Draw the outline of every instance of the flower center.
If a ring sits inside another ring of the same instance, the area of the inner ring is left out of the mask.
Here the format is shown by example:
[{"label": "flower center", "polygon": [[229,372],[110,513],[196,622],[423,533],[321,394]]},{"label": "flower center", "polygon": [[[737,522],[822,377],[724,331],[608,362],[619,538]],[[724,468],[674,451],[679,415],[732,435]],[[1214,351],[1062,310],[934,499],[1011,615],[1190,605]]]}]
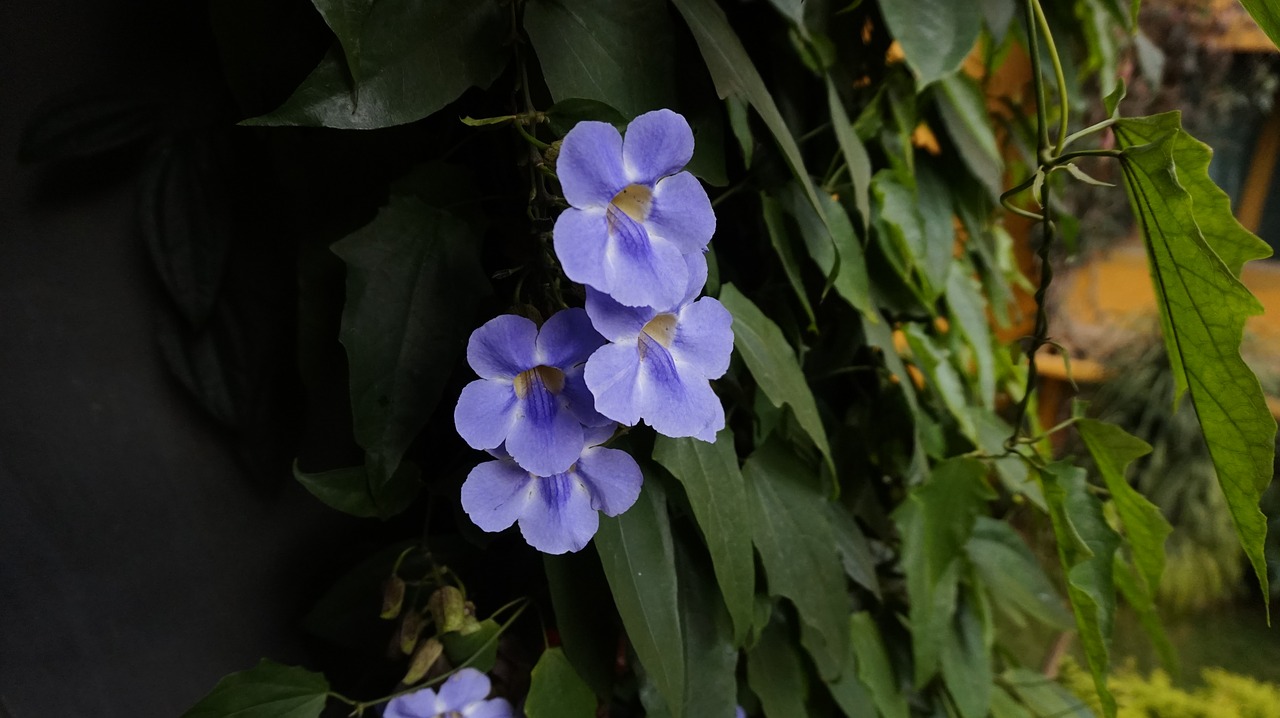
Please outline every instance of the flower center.
[{"label": "flower center", "polygon": [[646,186],[639,184],[632,184],[624,188],[613,197],[610,204],[637,222],[642,222],[647,218],[652,202],[652,191]]},{"label": "flower center", "polygon": [[518,398],[525,399],[535,387],[540,386],[544,388],[552,394],[559,394],[563,389],[565,381],[564,372],[554,367],[541,365],[523,372],[515,377],[513,382],[515,392]]},{"label": "flower center", "polygon": [[658,315],[649,321],[642,329],[643,333],[665,348],[670,348],[673,341],[677,323],[676,315],[667,313]]}]

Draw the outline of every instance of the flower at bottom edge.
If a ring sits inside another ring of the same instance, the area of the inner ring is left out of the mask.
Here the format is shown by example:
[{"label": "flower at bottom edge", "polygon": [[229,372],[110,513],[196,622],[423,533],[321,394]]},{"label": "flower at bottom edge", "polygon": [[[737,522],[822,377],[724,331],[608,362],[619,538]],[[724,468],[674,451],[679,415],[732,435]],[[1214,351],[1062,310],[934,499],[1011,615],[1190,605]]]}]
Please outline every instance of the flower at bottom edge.
[{"label": "flower at bottom edge", "polygon": [[537,550],[550,554],[575,552],[585,547],[598,530],[600,510],[609,516],[620,515],[636,502],[643,479],[638,463],[624,451],[598,446],[612,435],[614,427],[586,428],[588,445],[579,458],[567,471],[547,476],[538,476],[523,469],[501,450],[491,451],[497,460],[480,464],[471,471],[461,490],[462,506],[473,522],[486,532],[498,532],[517,522],[526,541]]},{"label": "flower at bottom edge", "polygon": [[516,714],[508,701],[502,698],[487,699],[491,687],[489,678],[483,673],[473,668],[464,668],[451,676],[437,689],[427,688],[396,697],[389,702],[384,713],[384,718],[453,718],[458,715],[467,718],[515,718]]}]

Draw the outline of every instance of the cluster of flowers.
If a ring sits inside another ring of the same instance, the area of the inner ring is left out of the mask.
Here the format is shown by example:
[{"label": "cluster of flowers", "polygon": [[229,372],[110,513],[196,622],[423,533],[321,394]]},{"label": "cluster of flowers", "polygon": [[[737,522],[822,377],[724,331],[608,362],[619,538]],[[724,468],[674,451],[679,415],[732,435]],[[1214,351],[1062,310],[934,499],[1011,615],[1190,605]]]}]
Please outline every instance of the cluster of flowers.
[{"label": "cluster of flowers", "polygon": [[491,690],[490,678],[475,668],[464,668],[450,676],[440,687],[439,691],[428,688],[394,698],[388,703],[382,718],[453,718],[458,715],[464,718],[516,718],[516,714],[508,701],[502,698],[487,699]]},{"label": "cluster of flowers", "polygon": [[621,136],[613,126],[600,122],[580,122],[563,139],[556,170],[569,206],[554,226],[554,248],[567,277],[586,286],[586,307],[558,311],[539,328],[528,318],[502,314],[473,332],[466,351],[469,365],[481,377],[464,388],[455,411],[456,430],[471,447],[489,451],[496,459],[475,467],[462,488],[462,507],[481,529],[498,532],[517,522],[528,544],[544,552],[557,554],[581,549],[597,533],[600,510],[613,517],[628,509],[639,495],[643,475],[627,453],[603,446],[619,424],[633,426],[642,420],[663,435],[712,441],[725,422],[724,411],[709,382],[727,372],[733,341],[731,314],[714,298],[698,298],[707,280],[706,248],[715,229],[715,216],[702,184],[683,169],[693,154],[693,133],[683,117],[666,109],[639,115]]}]

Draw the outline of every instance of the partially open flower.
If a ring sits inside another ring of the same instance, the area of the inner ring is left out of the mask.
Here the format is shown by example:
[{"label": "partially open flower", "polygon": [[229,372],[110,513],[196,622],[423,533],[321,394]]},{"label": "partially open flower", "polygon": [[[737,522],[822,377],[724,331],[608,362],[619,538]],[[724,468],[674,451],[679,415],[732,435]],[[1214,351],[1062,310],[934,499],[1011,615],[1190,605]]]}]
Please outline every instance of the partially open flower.
[{"label": "partially open flower", "polygon": [[429,688],[396,697],[389,702],[384,713],[384,718],[504,718],[515,718],[515,714],[509,702],[503,698],[487,699],[491,688],[490,680],[484,673],[472,668],[464,668],[451,676],[439,687],[439,691]]},{"label": "partially open flower", "polygon": [[687,274],[689,280],[683,298],[662,308],[623,306],[604,294],[588,289],[586,307],[594,326],[610,342],[595,352],[587,362],[585,377],[600,413],[623,424],[633,425],[642,419],[659,433],[672,437],[695,437],[712,443],[725,422],[723,407],[708,382],[726,373],[733,347],[732,316],[715,298],[696,299],[706,280],[706,263],[691,262]]},{"label": "partially open flower", "polygon": [[468,363],[481,378],[464,387],[455,410],[455,425],[460,435],[473,448],[490,450],[505,444],[506,450],[522,468],[540,475],[550,475],[567,470],[584,448],[583,425],[596,426],[610,423],[594,410],[594,402],[582,379],[583,363],[603,342],[582,309],[573,308],[556,313],[539,329],[531,320],[513,315],[497,316],[472,333],[467,350]]},{"label": "partially open flower", "polygon": [[580,122],[564,138],[557,161],[557,172],[570,208],[560,215],[554,229],[554,249],[568,277],[609,295],[624,306],[672,306],[684,295],[687,279],[687,254],[700,259],[715,229],[716,219],[705,190],[693,175],[680,171],[692,157],[695,139],[684,117],[665,109],[642,114],[628,125],[625,141],[613,126],[602,122]]},{"label": "partially open flower", "polygon": [[599,523],[598,510],[613,517],[629,509],[638,498],[643,478],[636,461],[626,452],[599,446],[612,436],[615,426],[611,425],[587,429],[587,445],[580,457],[567,471],[543,477],[526,471],[499,450],[490,452],[499,460],[482,463],[471,471],[461,490],[462,506],[475,524],[486,532],[502,531],[518,521],[524,539],[536,549],[551,554],[579,551],[596,533]]}]

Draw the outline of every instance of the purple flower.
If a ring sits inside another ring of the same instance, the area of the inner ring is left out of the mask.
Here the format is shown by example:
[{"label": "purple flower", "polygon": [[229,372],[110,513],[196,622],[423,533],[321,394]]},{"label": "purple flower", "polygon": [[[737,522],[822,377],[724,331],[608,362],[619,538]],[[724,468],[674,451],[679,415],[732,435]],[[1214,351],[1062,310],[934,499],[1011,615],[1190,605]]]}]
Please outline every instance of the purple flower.
[{"label": "purple flower", "polygon": [[513,315],[502,315],[491,320],[472,333],[467,348],[468,363],[482,379],[469,383],[462,391],[455,410],[455,425],[460,435],[473,449],[495,449],[505,442],[506,450],[521,467],[543,476],[566,471],[584,449],[583,425],[596,426],[610,423],[594,410],[594,402],[583,381],[583,363],[603,342],[582,309],[561,310],[546,321],[540,331],[531,320]]},{"label": "purple flower", "polygon": [[685,292],[688,271],[684,255],[701,255],[715,230],[716,219],[704,188],[690,173],[680,171],[692,157],[694,142],[691,129],[682,116],[666,109],[642,114],[628,125],[625,142],[613,126],[602,122],[580,122],[564,137],[556,168],[567,201],[572,207],[561,214],[554,227],[554,248],[568,278],[612,296],[618,303],[628,306],[673,306]]},{"label": "purple flower", "polygon": [[464,668],[453,674],[441,685],[438,693],[430,687],[392,699],[385,708],[384,718],[500,718],[515,718],[516,714],[507,700],[500,698],[486,700],[490,690],[490,680],[485,674],[473,668]]},{"label": "purple flower", "polygon": [[491,452],[498,460],[480,464],[471,471],[461,490],[462,506],[475,524],[487,532],[501,531],[518,521],[525,540],[536,549],[551,554],[579,551],[588,543],[598,529],[598,510],[613,517],[629,509],[638,497],[643,478],[636,461],[626,452],[599,446],[613,434],[614,425],[586,429],[587,445],[576,462],[566,471],[542,477],[523,469],[499,450]]},{"label": "purple flower", "polygon": [[689,261],[688,282],[684,296],[661,310],[648,307],[626,307],[600,292],[587,289],[586,310],[595,328],[610,342],[593,353],[586,365],[585,380],[595,398],[597,411],[622,424],[633,425],[642,419],[659,433],[672,437],[692,436],[710,442],[725,424],[724,409],[708,382],[726,373],[733,347],[732,316],[715,298],[695,299],[706,281],[706,261]]}]

